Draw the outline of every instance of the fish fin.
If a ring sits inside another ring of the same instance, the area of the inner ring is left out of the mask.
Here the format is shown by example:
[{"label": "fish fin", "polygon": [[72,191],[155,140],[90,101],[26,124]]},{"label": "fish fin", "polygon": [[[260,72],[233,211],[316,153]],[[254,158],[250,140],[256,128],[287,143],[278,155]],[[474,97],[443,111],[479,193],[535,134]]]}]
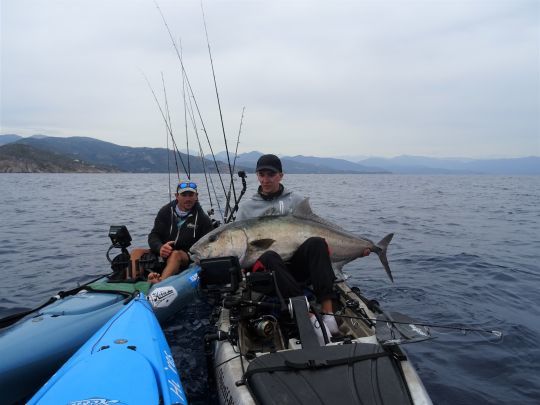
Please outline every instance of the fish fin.
[{"label": "fish fin", "polygon": [[378,255],[381,262],[388,276],[392,282],[394,281],[389,265],[386,254],[388,246],[394,235],[393,233],[390,233],[375,245],[376,249],[372,250]]},{"label": "fish fin", "polygon": [[299,219],[303,219],[313,221],[331,228],[339,231],[348,232],[348,231],[341,227],[325,219],[320,217],[312,211],[311,207],[309,203],[309,198],[306,198],[300,202],[295,208],[292,213],[293,216]]},{"label": "fish fin", "polygon": [[258,239],[253,241],[248,244],[252,247],[253,247],[264,250],[269,248],[275,241],[274,239],[267,238],[265,239]]},{"label": "fish fin", "polygon": [[309,198],[304,198],[294,209],[292,213],[292,215],[297,217],[300,218],[310,218],[315,215],[313,212],[309,203]]}]

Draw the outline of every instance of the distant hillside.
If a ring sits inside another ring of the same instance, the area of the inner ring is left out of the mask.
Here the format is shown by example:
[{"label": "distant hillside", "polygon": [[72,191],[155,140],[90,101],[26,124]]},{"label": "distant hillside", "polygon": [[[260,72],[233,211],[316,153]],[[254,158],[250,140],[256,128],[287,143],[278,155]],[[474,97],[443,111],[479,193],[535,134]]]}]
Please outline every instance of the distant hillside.
[{"label": "distant hillside", "polygon": [[[281,158],[284,172],[292,174],[311,173],[329,174],[350,173],[354,174],[363,173],[388,173],[388,171],[379,168],[362,165],[341,159],[316,157],[296,156],[290,157],[286,156]],[[237,155],[237,165],[239,164],[249,168],[251,172],[255,171],[257,159],[264,153],[256,151],[245,153]],[[215,155],[217,159],[227,162],[226,152],[221,152]],[[232,163],[234,156],[230,157]]]},{"label": "distant hillside", "polygon": [[466,169],[477,172],[501,175],[536,175],[540,174],[540,157],[536,157],[530,156],[530,157],[507,159],[476,160],[462,164]]},{"label": "distant hillside", "polygon": [[302,163],[321,168],[322,170],[331,169],[342,172],[359,173],[389,173],[388,170],[378,167],[373,167],[351,162],[343,159],[331,158],[324,158],[308,156],[300,156],[286,157],[282,158],[285,160],[291,160],[297,162]]},{"label": "distant hillside", "polygon": [[[139,173],[168,173],[167,151],[165,148],[147,148],[122,146],[87,137],[70,137],[66,138],[54,137],[36,138],[32,137],[19,140],[17,144],[26,144],[38,148],[51,151],[98,165],[114,167],[117,171]],[[188,164],[188,156],[181,153],[181,157],[187,170],[189,165],[191,173],[203,173],[203,166],[200,159],[190,155]],[[175,157],[172,151],[169,151],[171,171],[175,171]],[[216,172],[215,166],[212,161],[206,161],[206,167],[209,172]],[[228,167],[224,164],[217,165],[222,172],[228,172]],[[180,160],[177,161],[181,173],[185,172]]]},{"label": "distant hillside", "polygon": [[17,143],[10,143],[0,147],[0,173],[61,173],[65,172],[84,173],[97,173],[114,172],[114,169],[90,164],[77,160],[52,152],[36,148],[28,145]]},{"label": "distant hillside", "polygon": [[[239,154],[236,158],[236,166],[240,165],[245,167],[249,169],[250,171],[254,171],[256,164],[256,160],[264,153],[256,151],[251,151],[253,152],[243,153]],[[215,154],[216,160],[223,162],[227,162],[227,155],[225,151],[220,152]],[[234,153],[230,153],[229,158],[232,165],[234,161]],[[210,160],[212,157],[209,153],[205,157]]]},{"label": "distant hillside", "polygon": [[416,156],[399,156],[392,158],[370,158],[359,161],[360,164],[371,165],[384,168],[395,173],[404,174],[482,174],[505,175],[536,175],[540,174],[540,157],[508,158],[510,159],[477,159],[455,158],[435,158]]},{"label": "distant hillside", "polygon": [[[531,156],[522,158],[506,159],[435,158],[418,156],[400,156],[392,158],[380,158],[374,157],[352,162],[345,159],[318,157],[297,155],[281,157],[285,173],[356,174],[389,173],[402,174],[451,174],[540,175],[540,157]],[[167,150],[163,148],[139,148],[123,146],[87,137],[74,137],[64,138],[39,135],[23,138],[15,134],[0,135],[0,145],[3,141],[7,145],[22,144],[54,153],[57,160],[59,155],[63,155],[67,161],[79,161],[95,167],[102,167],[123,172],[146,173],[165,173],[169,171],[175,172],[176,161],[182,174],[188,169],[188,155],[181,153],[177,161],[173,152],[169,150],[169,162],[167,162]],[[242,170],[254,173],[257,159],[264,153],[257,151],[237,155],[235,171]],[[200,158],[190,155],[189,160],[189,170],[193,173],[203,173],[203,165]],[[227,158],[225,152],[218,152],[216,156],[221,173],[228,173]],[[205,164],[207,171],[216,172],[215,164],[208,155]],[[12,160],[13,170],[21,170],[18,162]],[[4,171],[12,170],[7,167],[5,162]],[[235,156],[230,154],[232,164]]]},{"label": "distant hillside", "polygon": [[0,146],[14,142],[18,140],[22,139],[22,137],[18,135],[14,134],[6,134],[4,135],[0,135]]},{"label": "distant hillside", "polygon": [[[460,158],[436,158],[417,156],[400,156],[392,158],[383,158],[373,157],[354,162],[344,159],[306,156],[286,156],[281,158],[285,173],[383,173],[406,174],[452,174],[456,175],[477,174],[510,175],[540,175],[540,157],[531,157],[507,159],[482,159]],[[253,170],[254,172],[257,160],[263,153],[256,151],[238,155],[236,162]],[[224,152],[216,153],[216,158],[226,162],[226,156]]]}]

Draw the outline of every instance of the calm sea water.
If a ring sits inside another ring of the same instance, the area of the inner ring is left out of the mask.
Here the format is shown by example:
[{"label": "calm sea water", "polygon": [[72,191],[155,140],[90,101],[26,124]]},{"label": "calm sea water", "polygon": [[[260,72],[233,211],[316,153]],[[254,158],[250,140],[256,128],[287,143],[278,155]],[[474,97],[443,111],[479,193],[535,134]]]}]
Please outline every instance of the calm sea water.
[{"label": "calm sea water", "polygon": [[[371,298],[377,298],[385,309],[402,312],[419,320],[501,330],[505,338],[497,343],[484,335],[432,330],[438,339],[406,346],[435,404],[532,404],[540,401],[540,177],[349,175],[287,175],[284,183],[310,198],[312,205],[318,214],[356,233],[377,241],[391,231],[395,233],[388,256],[396,283],[390,284],[375,254],[358,260],[345,267],[355,285]],[[168,199],[168,175],[112,174],[0,174],[0,273],[4,281],[0,294],[0,316],[39,304],[56,292],[109,271],[105,253],[109,245],[108,230],[110,224],[126,224],[131,233],[134,246],[144,246],[156,212]],[[210,309],[203,301],[188,307],[165,327],[190,400],[195,403],[212,403],[216,400],[206,382],[206,366],[202,342]],[[252,174],[248,179],[248,196],[255,188],[256,178]],[[206,209],[210,207],[208,195],[204,192],[201,199]]]}]

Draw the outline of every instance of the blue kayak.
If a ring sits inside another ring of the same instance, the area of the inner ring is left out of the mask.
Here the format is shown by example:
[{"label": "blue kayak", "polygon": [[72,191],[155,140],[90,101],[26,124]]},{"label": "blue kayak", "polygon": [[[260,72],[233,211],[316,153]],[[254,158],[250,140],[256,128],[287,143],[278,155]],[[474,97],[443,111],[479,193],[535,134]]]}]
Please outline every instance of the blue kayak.
[{"label": "blue kayak", "polygon": [[28,404],[174,404],[186,404],[187,402],[170,349],[150,304],[142,292],[112,318],[88,340],[32,398]]},{"label": "blue kayak", "polygon": [[[23,401],[33,394],[64,363],[101,327],[115,314],[121,309],[134,291],[141,291],[146,293],[157,319],[161,322],[169,318],[183,308],[197,296],[199,281],[198,277],[199,267],[194,265],[177,275],[172,276],[159,283],[152,285],[146,282],[116,282],[105,277],[90,284],[74,294],[59,297],[38,311],[32,313],[16,323],[0,330],[0,404],[11,404]],[[112,373],[107,373],[106,378],[112,377]]]}]

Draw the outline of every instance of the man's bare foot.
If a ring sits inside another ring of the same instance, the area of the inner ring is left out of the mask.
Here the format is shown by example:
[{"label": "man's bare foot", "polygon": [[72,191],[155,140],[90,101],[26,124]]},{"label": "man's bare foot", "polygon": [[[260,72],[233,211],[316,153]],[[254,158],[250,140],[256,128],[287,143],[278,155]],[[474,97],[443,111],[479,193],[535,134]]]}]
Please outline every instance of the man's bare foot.
[{"label": "man's bare foot", "polygon": [[160,274],[155,272],[150,272],[147,278],[147,281],[153,284],[157,283],[161,281],[161,276]]}]

